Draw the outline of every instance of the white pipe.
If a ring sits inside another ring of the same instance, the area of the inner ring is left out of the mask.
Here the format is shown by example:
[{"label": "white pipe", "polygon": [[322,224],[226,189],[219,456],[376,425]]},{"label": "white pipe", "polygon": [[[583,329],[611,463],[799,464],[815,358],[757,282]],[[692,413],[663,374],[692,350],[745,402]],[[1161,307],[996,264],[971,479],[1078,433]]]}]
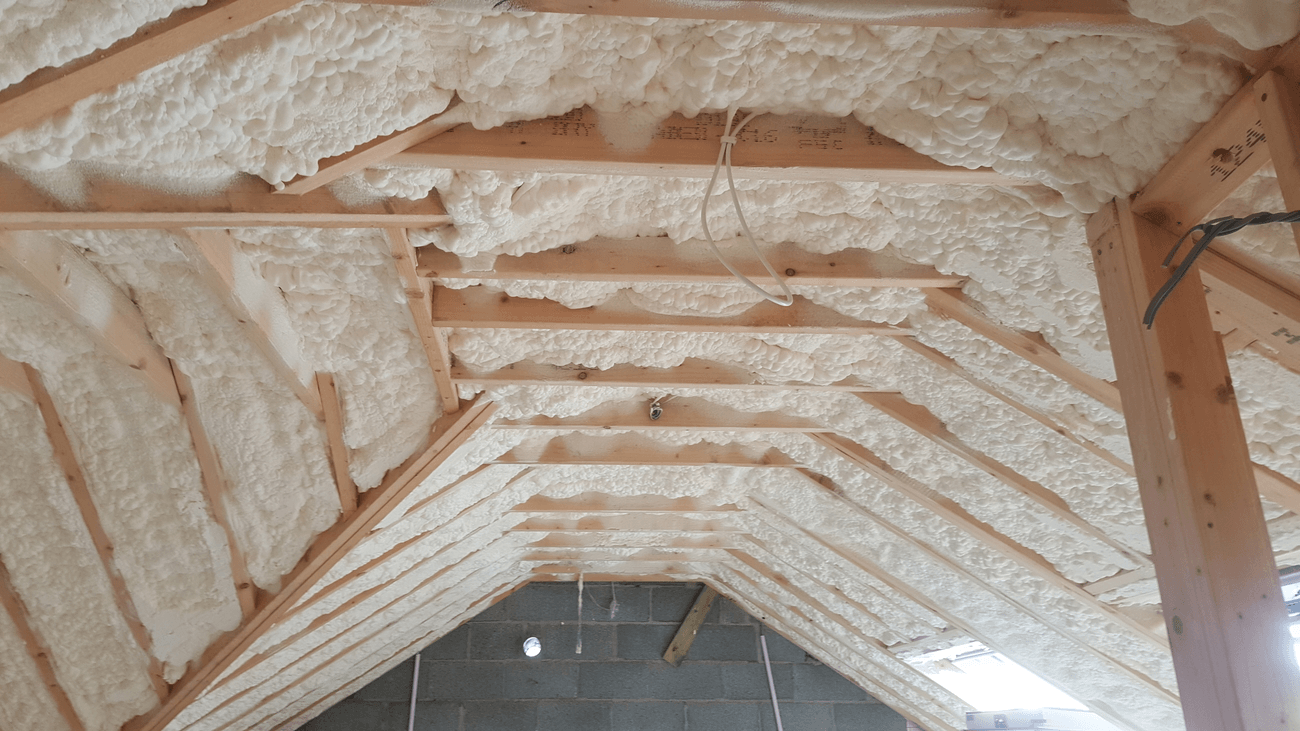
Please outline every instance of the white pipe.
[{"label": "white pipe", "polygon": [[415,657],[410,706],[408,725],[408,731],[413,731],[416,709],[420,663],[420,655],[418,652]]},{"label": "white pipe", "polygon": [[770,663],[767,647],[764,634],[760,634],[760,640],[772,702],[777,729],[777,731],[783,731],[782,723]]}]

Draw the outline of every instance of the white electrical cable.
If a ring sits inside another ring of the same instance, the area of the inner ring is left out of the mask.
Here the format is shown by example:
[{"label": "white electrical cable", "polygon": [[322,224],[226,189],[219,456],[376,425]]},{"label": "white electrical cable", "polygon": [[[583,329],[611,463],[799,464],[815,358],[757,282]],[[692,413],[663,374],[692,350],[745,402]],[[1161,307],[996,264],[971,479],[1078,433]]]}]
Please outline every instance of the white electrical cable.
[{"label": "white electrical cable", "polygon": [[765,639],[765,635],[760,633],[760,640],[767,676],[776,723],[777,731],[783,731],[781,717],[771,669],[769,656]]},{"label": "white electrical cable", "polygon": [[[727,123],[717,161],[706,191],[701,209],[701,217],[705,238],[718,259],[730,273],[747,286],[764,297],[768,301],[781,306],[789,306],[793,304],[793,294],[783,279],[779,276],[759,249],[755,240],[747,225],[733,179],[731,153],[740,132],[758,113],[749,113],[733,131],[732,126],[737,109],[733,108],[728,110]],[[777,298],[756,284],[732,266],[723,255],[712,238],[708,223],[708,208],[719,173],[725,163],[731,198],[742,229],[754,252],[767,271],[776,281],[784,292],[784,298]]]},{"label": "white electrical cable", "polygon": [[420,663],[420,653],[415,656],[410,707],[408,723],[408,731],[413,731],[415,717],[419,675]]},{"label": "white electrical cable", "polygon": [[576,641],[575,654],[582,654],[582,615],[584,576],[580,572],[578,582],[578,602],[577,606],[578,610],[577,640]]}]

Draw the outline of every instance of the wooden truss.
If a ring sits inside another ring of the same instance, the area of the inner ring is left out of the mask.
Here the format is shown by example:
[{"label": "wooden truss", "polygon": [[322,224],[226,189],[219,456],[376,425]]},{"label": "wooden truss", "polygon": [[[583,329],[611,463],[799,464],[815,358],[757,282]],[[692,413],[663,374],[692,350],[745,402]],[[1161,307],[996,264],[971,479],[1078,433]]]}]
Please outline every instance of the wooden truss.
[{"label": "wooden truss", "polygon": [[[1161,275],[1151,253],[1213,210],[1248,176],[1272,161],[1289,207],[1300,208],[1300,52],[1294,44],[1272,60],[1134,200],[1111,203],[1088,226],[1120,379],[1110,384],[1071,364],[1038,335],[1007,328],[959,291],[964,279],[861,250],[814,257],[791,246],[777,247],[771,258],[793,285],[920,288],[928,307],[1126,417],[1134,460],[1115,454],[912,337],[908,326],[858,321],[799,298],[788,310],[761,305],[737,317],[670,318],[608,305],[573,311],[551,302],[506,297],[471,282],[728,282],[730,275],[662,240],[595,240],[499,261],[491,271],[474,271],[446,252],[412,247],[406,230],[450,223],[438,197],[352,206],[321,187],[377,163],[456,168],[696,177],[709,175],[719,132],[715,116],[669,120],[670,130],[634,153],[607,144],[589,108],[485,131],[461,125],[455,109],[321,163],[320,171],[277,190],[245,177],[217,195],[179,197],[100,178],[88,180],[83,204],[67,206],[11,172],[0,171],[0,266],[184,417],[200,467],[209,511],[227,535],[243,621],[177,683],[167,686],[112,554],[55,403],[36,369],[0,358],[0,388],[34,403],[114,591],[118,609],[146,656],[160,704],[127,726],[130,731],[162,731],[190,706],[267,659],[251,648],[293,619],[315,617],[275,647],[320,641],[313,632],[363,602],[411,618],[452,591],[437,582],[464,570],[490,587],[467,603],[476,612],[528,580],[701,580],[776,624],[833,622],[852,642],[819,639],[817,650],[919,688],[905,700],[884,683],[869,689],[933,731],[956,728],[938,693],[898,658],[902,653],[949,636],[998,641],[862,551],[799,523],[778,497],[755,496],[751,505],[598,493],[511,501],[509,489],[538,471],[565,465],[760,468],[790,477],[799,487],[1040,624],[1062,646],[1087,654],[1162,699],[1182,703],[1191,729],[1275,728],[1277,718],[1298,718],[1296,673],[1285,650],[1276,576],[1258,495],[1300,513],[1300,485],[1249,460],[1227,372],[1223,349],[1250,347],[1300,371],[1300,296],[1280,277],[1224,250],[1212,249],[1199,267],[1205,293],[1190,280],[1150,334],[1137,327],[1138,312]],[[246,338],[325,431],[341,510],[339,522],[317,537],[274,594],[254,588],[224,505],[228,479],[207,437],[188,377],[156,344],[138,307],[75,250],[30,238],[21,230],[124,229],[174,230],[204,284],[239,323]],[[482,374],[454,362],[447,332],[472,328],[828,334],[886,338],[1043,426],[1043,439],[1059,439],[1139,478],[1155,551],[1150,557],[1109,536],[1048,488],[962,441],[930,411],[855,378],[834,383],[776,382],[732,365],[690,359],[675,368],[590,368],[523,362]],[[254,225],[382,228],[445,413],[424,447],[362,495],[351,480],[342,403],[331,375],[308,369],[277,291],[244,260],[227,229]],[[489,398],[462,402],[459,389],[532,385],[655,390],[732,389],[847,392],[1012,490],[1068,529],[1128,560],[1134,568],[1086,585],[1071,580],[1049,561],[825,424],[775,412],[745,413],[696,397],[676,397],[662,421],[647,417],[648,399],[611,403],[580,415],[494,421]],[[1180,693],[984,573],[930,536],[916,535],[851,498],[835,482],[778,449],[731,442],[670,448],[640,433],[667,430],[793,436],[821,448],[1073,603],[1145,645],[1172,649]],[[738,178],[1024,186],[999,172],[944,166],[848,119],[767,115],[745,133],[774,140],[758,155],[736,148]],[[35,124],[138,73],[295,5],[286,0],[213,0],[201,8],[183,10],[84,60],[38,73],[0,94],[0,135]],[[935,2],[893,23],[961,27],[1076,28],[1155,33],[1117,2]],[[518,547],[518,567],[471,568],[455,545],[428,549],[438,526],[415,529],[424,511],[490,470],[518,470],[506,485],[461,509],[448,524],[490,511],[497,534],[478,528],[463,540]],[[518,0],[511,7],[544,12],[827,21],[818,6],[758,1],[707,6],[675,0],[626,0],[614,3]],[[437,467],[489,423],[493,429],[565,434],[514,448],[411,505],[408,500]],[[0,559],[0,599],[62,718],[76,731],[85,727],[59,682],[46,647]],[[1153,576],[1159,579],[1167,632],[1100,597]],[[349,628],[333,661],[383,636],[398,620]],[[402,531],[403,540],[361,565],[351,564],[366,541]],[[369,569],[401,560],[402,573],[373,587],[356,588]],[[433,630],[367,664],[366,674],[437,635]],[[404,577],[439,593],[414,600],[398,595]],[[331,697],[324,693],[280,720],[303,719]],[[276,696],[299,692],[324,665],[306,670]],[[917,633],[888,643],[878,637],[901,623]],[[1224,46],[1224,40],[1194,26],[1178,31]],[[342,595],[349,600],[317,616],[309,613]],[[435,5],[486,9],[487,3],[463,0]],[[842,586],[834,572],[846,570],[863,577]],[[227,725],[256,720],[245,710]],[[880,2],[859,3],[866,18]]]}]

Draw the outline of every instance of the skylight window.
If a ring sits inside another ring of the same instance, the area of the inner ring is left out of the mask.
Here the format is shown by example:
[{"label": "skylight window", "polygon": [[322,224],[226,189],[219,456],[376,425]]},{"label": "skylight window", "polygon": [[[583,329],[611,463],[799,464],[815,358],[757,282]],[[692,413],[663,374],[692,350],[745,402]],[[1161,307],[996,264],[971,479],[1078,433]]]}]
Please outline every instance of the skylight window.
[{"label": "skylight window", "polygon": [[[1085,705],[1015,662],[977,642],[972,642],[950,648],[930,652],[908,660],[914,667],[979,711],[999,711],[1017,709],[1053,708],[1087,710]],[[1090,727],[1101,729],[1118,729],[1098,717]]]}]

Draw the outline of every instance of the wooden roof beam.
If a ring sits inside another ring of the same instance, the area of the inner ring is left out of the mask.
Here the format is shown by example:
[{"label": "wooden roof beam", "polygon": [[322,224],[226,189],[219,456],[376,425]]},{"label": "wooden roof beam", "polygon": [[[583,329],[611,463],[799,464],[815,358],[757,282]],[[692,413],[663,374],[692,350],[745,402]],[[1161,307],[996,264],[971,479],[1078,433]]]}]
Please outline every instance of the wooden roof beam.
[{"label": "wooden roof beam", "polygon": [[682,534],[672,530],[658,535],[643,532],[630,535],[613,532],[586,531],[576,532],[552,531],[528,542],[524,547],[536,550],[604,550],[621,548],[658,549],[670,551],[684,551],[689,550],[704,551],[719,550],[745,545],[743,538],[734,534],[702,535]]},{"label": "wooden roof beam", "polygon": [[[707,179],[713,172],[725,124],[725,113],[702,113],[690,120],[676,113],[663,122],[645,147],[614,146],[604,138],[595,110],[583,106],[560,116],[512,123],[484,131],[465,123],[387,159],[392,164],[466,170],[488,170],[574,174],[663,176]],[[870,129],[851,117],[828,118],[811,115],[766,115],[759,115],[742,130],[732,158],[735,178],[768,180],[1003,185],[1021,185],[1030,182],[985,168],[971,169],[945,165]]]},{"label": "wooden roof beam", "polygon": [[872,476],[958,527],[987,547],[1019,565],[1032,574],[1090,606],[1102,614],[1159,644],[1167,644],[1144,626],[1134,622],[1111,606],[1096,599],[1095,596],[1061,574],[1056,567],[1040,555],[1004,535],[991,526],[976,518],[954,501],[922,485],[895,469],[868,449],[842,436],[831,434],[819,435],[812,437]]},{"label": "wooden roof beam", "polygon": [[0,168],[0,230],[140,229],[221,228],[248,227],[309,227],[314,228],[399,227],[420,228],[437,227],[451,222],[435,193],[418,202],[394,198],[351,206],[325,189],[297,197],[272,195],[265,182],[250,176],[241,176],[219,193],[190,196],[164,192],[106,178],[86,180],[82,204],[69,205],[34,187],[8,169]]},{"label": "wooden roof beam", "polygon": [[303,357],[301,339],[295,330],[282,292],[259,274],[251,260],[244,254],[228,231],[217,229],[190,229],[180,235],[188,241],[185,250],[201,279],[233,316],[248,339],[263,356],[281,380],[318,419],[323,418],[322,405],[313,370]]},{"label": "wooden roof beam", "polygon": [[[949,290],[927,290],[927,301],[935,312],[954,319],[998,345],[1027,360],[1047,372],[1118,412],[1123,413],[1119,389],[1116,385],[1091,375],[1070,363],[1040,340],[1008,328],[993,320],[960,292]],[[1262,494],[1286,508],[1294,510],[1300,507],[1300,484],[1257,463],[1254,467],[1255,480]]]},{"label": "wooden roof beam", "polygon": [[447,343],[445,330],[435,327],[433,293],[431,281],[418,277],[416,269],[416,252],[410,241],[406,230],[402,228],[386,228],[384,232],[400,279],[402,283],[416,332],[426,353],[441,403],[443,414],[456,413],[460,407],[459,395],[451,379],[451,354]]},{"label": "wooden roof beam", "polygon": [[735,534],[744,532],[724,518],[714,519],[690,518],[667,514],[631,515],[610,515],[606,514],[574,519],[560,519],[536,517],[529,517],[519,522],[510,531],[517,533],[600,533],[614,531],[649,533],[676,532],[691,538],[702,537],[694,534]]},{"label": "wooden roof beam", "polygon": [[1108,548],[1138,566],[1148,563],[1147,557],[1115,540],[1077,514],[1064,499],[1041,484],[1022,475],[1009,467],[967,444],[949,430],[943,422],[924,407],[907,401],[901,394],[857,394],[863,401],[920,434],[967,463],[1006,485],[1040,507],[1057,520],[1074,528],[1082,537]]},{"label": "wooden roof beam", "polygon": [[718,389],[875,392],[881,389],[851,378],[827,385],[783,382],[768,382],[742,367],[695,358],[686,358],[681,365],[667,368],[656,368],[620,364],[604,370],[573,365],[560,366],[529,361],[519,361],[499,370],[485,373],[476,372],[462,365],[454,365],[452,371],[453,383],[482,387],[526,385],[592,387],[622,387],[654,389],[669,392],[675,389],[695,388]]},{"label": "wooden roof beam", "polygon": [[1183,285],[1172,292],[1151,330],[1142,325],[1142,316],[1152,295],[1168,278],[1162,263],[1176,236],[1133,213],[1126,199],[1117,199],[1089,220],[1088,234],[1119,381],[1160,592],[1165,608],[1183,710],[1189,731],[1231,731],[1282,726],[1297,715],[1300,675],[1292,651],[1285,606],[1226,358],[1211,324],[1198,273],[1193,268]]},{"label": "wooden roof beam", "polygon": [[359,172],[415,145],[465,122],[467,116],[455,110],[459,103],[458,98],[454,97],[445,110],[409,127],[358,145],[348,151],[317,162],[317,172],[311,175],[299,176],[276,191],[277,194],[302,195],[333,182],[351,173]]},{"label": "wooden roof beam", "polygon": [[674,446],[633,434],[624,434],[608,437],[596,437],[576,434],[556,437],[543,444],[520,445],[489,463],[507,465],[596,465],[691,466],[724,466],[764,468],[797,466],[796,462],[774,448],[763,449],[737,444],[722,445],[707,443]]},{"label": "wooden roof beam", "polygon": [[[418,250],[418,273],[444,282],[466,280],[504,282],[521,281],[694,283],[701,284],[731,284],[737,281],[705,248],[680,246],[663,236],[625,239],[598,238],[545,251],[517,256],[497,256],[490,271],[466,270],[459,256],[428,245]],[[967,278],[942,274],[932,267],[908,263],[890,254],[850,248],[830,255],[814,254],[790,242],[764,248],[764,254],[789,285],[855,287],[960,287]],[[771,284],[771,278],[756,260],[735,261],[737,269],[760,285]]]},{"label": "wooden roof beam", "polygon": [[339,497],[342,514],[345,519],[355,511],[359,503],[358,489],[350,473],[350,461],[349,450],[344,439],[344,426],[342,405],[332,375],[325,373],[316,373],[315,381],[323,408],[323,415],[331,466]]},{"label": "wooden roof beam", "polygon": [[489,419],[496,406],[489,402],[479,402],[459,413],[443,417],[434,424],[428,446],[388,473],[381,485],[366,492],[357,511],[318,536],[298,564],[284,579],[281,590],[262,603],[253,617],[209,648],[201,662],[175,685],[172,693],[159,708],[126,724],[125,731],[160,731],[197,697],[214,683],[220,675],[272,627],[322,578],[358,544],[430,474],[459,448]]},{"label": "wooden roof beam", "polygon": [[1038,422],[1051,431],[1081,447],[1130,475],[1134,474],[1134,468],[1129,462],[1094,442],[1078,435],[1052,417],[1010,395],[974,375],[952,358],[938,350],[910,337],[895,339],[899,344],[925,358],[944,370],[955,375],[980,390]]},{"label": "wooden roof beam", "polygon": [[649,494],[627,496],[593,492],[587,492],[570,498],[555,498],[542,495],[534,495],[522,503],[510,508],[508,512],[521,513],[582,513],[586,514],[609,513],[664,513],[735,512],[740,509],[734,503],[722,504],[709,503],[695,497],[680,497],[674,498]]},{"label": "wooden roof beam", "polygon": [[169,686],[164,678],[162,664],[154,652],[152,637],[140,618],[134,600],[116,563],[113,544],[104,526],[72,443],[52,398],[37,371],[29,365],[23,364],[39,412],[43,420],[54,458],[61,471],[103,568],[119,613],[129,631],[148,661],[148,673],[155,692],[160,702],[169,694]]},{"label": "wooden roof beam", "polygon": [[1272,70],[1292,80],[1300,78],[1300,41],[1294,39],[1260,67],[1261,71],[1241,88],[1160,170],[1134,199],[1132,205],[1133,212],[1179,236],[1205,218],[1247,179],[1271,161],[1272,153],[1265,139],[1265,131],[1256,100],[1256,85]]},{"label": "wooden roof beam", "polygon": [[226,504],[229,483],[220,459],[208,438],[200,416],[192,385],[189,379],[174,362],[170,362],[181,405],[181,414],[186,423],[199,466],[204,495],[212,519],[222,530],[226,537],[230,556],[231,572],[243,619],[247,621],[256,611],[257,589],[249,572],[243,550],[239,544]]},{"label": "wooden roof beam", "polygon": [[296,4],[298,0],[209,0],[203,6],[177,10],[165,19],[147,24],[131,36],[58,68],[41,69],[0,92],[0,137],[19,129],[31,126],[69,108],[75,103],[96,93],[107,91],[149,69],[224,36],[231,34]]},{"label": "wooden roof beam", "polygon": [[58,677],[52,661],[52,652],[48,644],[32,625],[29,611],[14,587],[8,570],[0,555],[0,605],[9,617],[33,664],[57,711],[71,731],[85,731],[86,726],[82,722]]},{"label": "wooden roof beam", "polygon": [[722,316],[661,315],[616,302],[573,310],[553,300],[512,297],[505,293],[476,286],[457,290],[444,287],[434,287],[433,319],[436,326],[446,328],[523,329],[721,333],[781,333],[863,335],[905,335],[907,327],[857,320],[796,295],[793,306],[783,307],[764,300],[738,315]]},{"label": "wooden roof beam", "polygon": [[[19,279],[33,296],[78,326],[103,350],[140,376],[156,396],[165,402],[179,407],[179,398],[169,362],[153,339],[138,308],[90,262],[76,248],[61,242],[39,241],[0,232],[0,267]],[[5,203],[0,195],[0,208]]]},{"label": "wooden roof beam", "polygon": [[[938,564],[974,583],[998,598],[1042,622],[1044,627],[1054,630],[1072,646],[1093,653],[1130,677],[1150,692],[1176,703],[1177,694],[1165,688],[1144,673],[1094,647],[1091,638],[1070,627],[1065,627],[1042,612],[1033,602],[1007,592],[976,576],[953,559],[928,544],[841,495],[837,489],[829,486],[796,469],[796,473],[829,495],[848,512],[862,517],[883,528],[905,544],[911,546]],[[921,605],[929,606],[951,626],[961,628],[992,647],[985,635],[975,633],[969,624],[934,608],[928,600]],[[777,509],[767,504],[764,499],[750,497],[778,516]],[[1150,633],[1143,633],[1137,636],[1150,640]],[[901,583],[895,577],[894,584]],[[918,596],[925,596],[917,592],[912,592]],[[878,571],[888,574],[877,566]]]},{"label": "wooden roof beam", "polygon": [[[497,421],[493,427],[499,429],[626,429],[642,431],[707,431],[792,432],[824,432],[832,430],[811,420],[778,412],[744,412],[715,404],[701,398],[685,397],[658,400],[648,399],[635,402],[613,402],[596,407],[577,416],[569,417],[534,416],[526,419]],[[656,419],[650,416],[650,405],[662,401],[662,414]]]}]

